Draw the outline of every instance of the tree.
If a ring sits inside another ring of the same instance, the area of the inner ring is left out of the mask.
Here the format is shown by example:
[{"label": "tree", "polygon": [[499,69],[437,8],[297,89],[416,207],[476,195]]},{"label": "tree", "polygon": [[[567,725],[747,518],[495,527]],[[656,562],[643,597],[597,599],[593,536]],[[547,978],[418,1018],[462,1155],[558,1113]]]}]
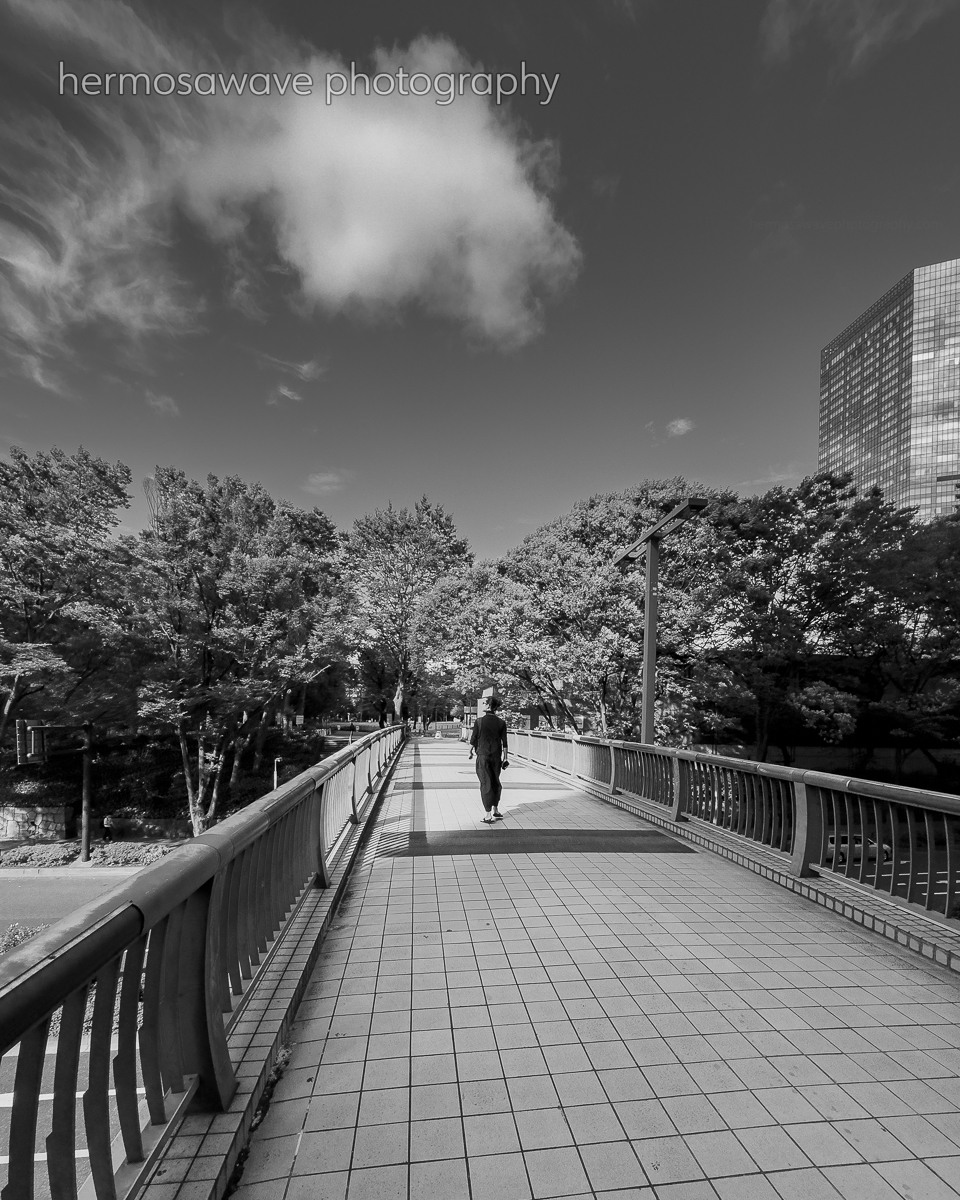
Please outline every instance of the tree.
[{"label": "tree", "polygon": [[[464,691],[476,691],[493,677],[507,692],[509,703],[535,706],[550,723],[557,716],[575,726],[578,712],[591,715],[603,735],[631,736],[639,720],[644,595],[642,572],[624,572],[612,566],[613,556],[693,489],[682,479],[647,482],[625,493],[594,497],[575,506],[569,514],[542,527],[501,559],[440,582],[424,607],[417,631],[424,658],[436,669],[450,670]],[[713,535],[710,526],[697,521],[679,532],[664,558],[661,597],[659,694],[663,702],[658,713],[660,738],[681,741],[690,733],[682,697],[689,684],[688,649],[704,619],[704,552]]]},{"label": "tree", "polygon": [[817,475],[790,489],[777,487],[763,495],[726,504],[715,519],[721,540],[716,552],[716,584],[711,603],[712,628],[702,648],[704,655],[728,669],[736,685],[726,695],[727,712],[744,716],[753,729],[755,758],[764,762],[775,730],[800,720],[834,740],[852,731],[853,705],[849,688],[839,687],[829,677],[839,666],[837,656],[859,644],[858,623],[874,593],[868,577],[877,558],[898,548],[911,524],[911,514],[884,503],[878,490],[858,498],[847,476]]},{"label": "tree", "polygon": [[140,718],[147,725],[174,733],[180,746],[190,817],[198,833],[217,815],[229,754],[236,761],[252,737],[258,738],[258,753],[270,721],[293,689],[303,686],[329,668],[336,658],[335,568],[336,532],[320,511],[304,512],[285,502],[275,502],[260,485],[209,476],[204,487],[173,468],[157,469],[155,488],[156,500],[153,526],[128,545],[136,563],[128,584],[142,611],[141,631],[151,657],[140,692]]},{"label": "tree", "polygon": [[128,506],[129,468],[93,457],[81,447],[73,456],[57,449],[31,456],[12,446],[9,462],[0,462],[0,673],[7,692],[0,721],[0,744],[10,720],[28,697],[42,695],[46,716],[91,720],[117,717],[130,698],[120,665],[130,648],[118,607],[120,564],[112,531],[119,521],[118,512]]},{"label": "tree", "polygon": [[955,744],[960,740],[960,522],[953,516],[939,521],[902,527],[899,537],[884,540],[865,537],[848,557],[847,569],[856,582],[856,594],[838,622],[833,638],[839,652],[857,660],[860,667],[861,707],[870,718],[880,721],[879,733],[893,739],[898,749],[898,773],[906,754],[920,749],[941,776],[948,767],[932,750],[936,745]]},{"label": "tree", "polygon": [[466,567],[473,560],[466,541],[459,536],[452,517],[425,496],[411,510],[388,508],[357,519],[344,547],[344,577],[347,593],[348,629],[365,698],[384,718],[392,693],[400,697],[400,717],[406,716],[408,707],[416,712],[421,678],[414,656],[413,632],[418,608],[435,583],[448,573]]}]

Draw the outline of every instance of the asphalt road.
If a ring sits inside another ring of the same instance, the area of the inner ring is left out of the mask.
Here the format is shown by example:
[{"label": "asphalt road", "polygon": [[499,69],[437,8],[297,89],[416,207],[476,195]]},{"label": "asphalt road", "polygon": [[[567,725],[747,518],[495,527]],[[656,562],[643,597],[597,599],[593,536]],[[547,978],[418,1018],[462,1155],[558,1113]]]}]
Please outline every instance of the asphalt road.
[{"label": "asphalt road", "polygon": [[5,932],[10,924],[16,922],[26,925],[50,924],[112,888],[125,877],[114,879],[101,877],[73,879],[61,878],[27,877],[0,879],[0,931]]}]

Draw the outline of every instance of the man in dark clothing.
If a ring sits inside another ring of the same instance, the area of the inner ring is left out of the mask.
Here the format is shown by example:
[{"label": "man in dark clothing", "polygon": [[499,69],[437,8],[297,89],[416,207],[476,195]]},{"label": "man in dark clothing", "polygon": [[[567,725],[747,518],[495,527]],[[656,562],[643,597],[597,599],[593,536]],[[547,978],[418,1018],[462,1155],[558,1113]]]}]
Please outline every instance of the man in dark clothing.
[{"label": "man in dark clothing", "polygon": [[476,754],[476,771],[480,782],[481,798],[487,815],[483,819],[486,824],[503,818],[498,809],[502,789],[500,780],[501,768],[507,765],[507,724],[494,713],[500,702],[493,696],[483,698],[486,705],[486,713],[475,721],[470,741],[471,755]]}]

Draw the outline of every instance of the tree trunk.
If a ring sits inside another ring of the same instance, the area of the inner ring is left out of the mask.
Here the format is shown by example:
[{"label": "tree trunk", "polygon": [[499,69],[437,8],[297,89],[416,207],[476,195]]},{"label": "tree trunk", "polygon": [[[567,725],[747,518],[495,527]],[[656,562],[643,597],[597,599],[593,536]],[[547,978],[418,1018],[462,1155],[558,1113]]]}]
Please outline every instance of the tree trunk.
[{"label": "tree trunk", "polygon": [[205,822],[208,827],[214,820],[218,807],[226,752],[233,729],[228,729],[221,737],[216,753],[216,760],[215,765],[209,777],[211,785],[210,792],[210,800],[205,813]]},{"label": "tree trunk", "polygon": [[188,811],[195,837],[204,831],[203,815],[198,803],[197,791],[194,785],[189,749],[185,727],[181,724],[178,729],[178,734],[187,793]]},{"label": "tree trunk", "polygon": [[241,763],[242,757],[253,735],[249,733],[239,737],[234,740],[234,755],[229,780],[229,786],[231,790],[235,788],[239,782],[241,771]]},{"label": "tree trunk", "polygon": [[253,774],[257,774],[261,768],[266,738],[269,730],[269,723],[273,713],[274,701],[271,700],[264,706],[257,731],[255,743],[255,749],[252,770]]},{"label": "tree trunk", "polygon": [[0,717],[0,748],[3,745],[7,726],[9,722],[10,715],[18,701],[17,692],[21,675],[17,674],[14,678],[12,683]]}]

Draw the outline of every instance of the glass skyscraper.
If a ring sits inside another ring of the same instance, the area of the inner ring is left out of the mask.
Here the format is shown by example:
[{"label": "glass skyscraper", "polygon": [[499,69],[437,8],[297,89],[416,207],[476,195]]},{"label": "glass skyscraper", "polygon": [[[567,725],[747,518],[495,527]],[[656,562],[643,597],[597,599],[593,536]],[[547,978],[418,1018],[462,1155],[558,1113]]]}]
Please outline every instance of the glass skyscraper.
[{"label": "glass skyscraper", "polygon": [[851,471],[859,491],[880,486],[886,499],[900,506],[916,507],[921,520],[955,511],[960,501],[960,258],[912,270],[822,350],[819,435],[819,471]]}]

